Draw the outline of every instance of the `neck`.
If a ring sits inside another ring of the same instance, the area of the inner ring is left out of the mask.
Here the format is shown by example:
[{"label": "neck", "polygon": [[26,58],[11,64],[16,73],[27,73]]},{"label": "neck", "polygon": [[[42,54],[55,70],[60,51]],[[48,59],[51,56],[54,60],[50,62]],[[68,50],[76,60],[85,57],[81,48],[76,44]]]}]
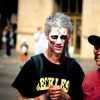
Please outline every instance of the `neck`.
[{"label": "neck", "polygon": [[48,49],[44,52],[45,57],[50,61],[53,63],[57,64],[61,64],[63,61],[65,57],[63,52],[63,54],[57,54],[52,51]]}]

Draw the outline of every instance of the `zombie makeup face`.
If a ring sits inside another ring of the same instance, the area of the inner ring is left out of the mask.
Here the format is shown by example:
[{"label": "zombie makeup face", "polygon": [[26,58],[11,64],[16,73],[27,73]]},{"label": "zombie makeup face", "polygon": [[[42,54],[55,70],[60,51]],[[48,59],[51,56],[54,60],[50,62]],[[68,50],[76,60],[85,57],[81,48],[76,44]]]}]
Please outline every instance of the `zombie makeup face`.
[{"label": "zombie makeup face", "polygon": [[68,40],[68,33],[66,28],[52,27],[51,32],[49,34],[48,39],[49,43],[48,41],[49,45],[49,47],[54,53],[58,54],[62,54],[63,51],[64,53],[64,49],[67,44]]}]

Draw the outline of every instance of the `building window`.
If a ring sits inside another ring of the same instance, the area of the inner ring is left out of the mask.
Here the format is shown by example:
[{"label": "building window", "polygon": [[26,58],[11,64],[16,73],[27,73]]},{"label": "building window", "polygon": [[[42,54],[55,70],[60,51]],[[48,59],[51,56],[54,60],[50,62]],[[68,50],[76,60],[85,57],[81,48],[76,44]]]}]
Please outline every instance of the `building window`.
[{"label": "building window", "polygon": [[57,4],[59,9],[60,9],[60,11],[70,14],[81,14],[82,12],[82,0],[55,0]]}]

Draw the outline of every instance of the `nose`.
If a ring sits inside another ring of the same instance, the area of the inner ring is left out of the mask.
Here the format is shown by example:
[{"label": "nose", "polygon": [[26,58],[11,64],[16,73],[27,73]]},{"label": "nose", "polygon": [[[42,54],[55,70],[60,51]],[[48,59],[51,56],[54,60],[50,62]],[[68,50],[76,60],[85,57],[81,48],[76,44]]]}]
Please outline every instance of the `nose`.
[{"label": "nose", "polygon": [[62,42],[60,37],[58,37],[56,41],[56,44],[61,44]]},{"label": "nose", "polygon": [[94,48],[94,53],[96,54],[100,54],[100,48],[96,49],[98,48]]}]

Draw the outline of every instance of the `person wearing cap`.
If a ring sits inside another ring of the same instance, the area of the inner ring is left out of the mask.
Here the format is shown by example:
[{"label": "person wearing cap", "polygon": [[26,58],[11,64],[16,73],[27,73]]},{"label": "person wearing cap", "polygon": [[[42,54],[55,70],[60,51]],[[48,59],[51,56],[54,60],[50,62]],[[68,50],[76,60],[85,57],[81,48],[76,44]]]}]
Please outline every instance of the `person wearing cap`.
[{"label": "person wearing cap", "polygon": [[84,100],[100,100],[100,41],[100,36],[92,35],[88,37],[88,39],[89,43],[93,45],[94,47],[94,58],[96,62],[96,65],[99,66],[99,68],[98,68],[95,70],[87,73],[84,78],[82,85],[84,96]]}]

